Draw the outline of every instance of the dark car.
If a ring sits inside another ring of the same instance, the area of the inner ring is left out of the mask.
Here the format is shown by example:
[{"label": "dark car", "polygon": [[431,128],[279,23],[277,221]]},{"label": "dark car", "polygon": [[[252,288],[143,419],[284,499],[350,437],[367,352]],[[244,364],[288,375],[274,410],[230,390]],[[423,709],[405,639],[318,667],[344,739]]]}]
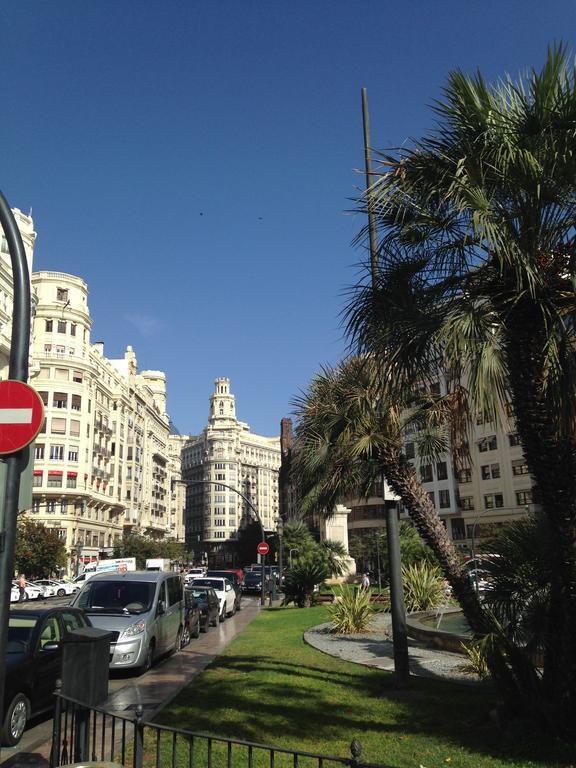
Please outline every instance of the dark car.
[{"label": "dark car", "polygon": [[200,606],[198,602],[191,594],[189,590],[184,590],[184,619],[180,647],[183,648],[190,643],[191,638],[199,638],[201,627],[201,615]]},{"label": "dark car", "polygon": [[[246,572],[244,578],[243,590],[246,592],[260,593],[262,581],[261,576],[261,567],[256,570]],[[269,592],[269,579],[266,575],[265,586],[265,591]]]},{"label": "dark car", "polygon": [[200,625],[201,631],[206,632],[209,626],[217,626],[219,621],[220,607],[220,602],[213,588],[206,586],[198,586],[194,585],[185,589],[185,593],[190,595],[197,603],[200,611]]},{"label": "dark car", "polygon": [[30,717],[53,709],[54,701],[53,695],[56,680],[62,676],[62,640],[68,631],[92,626],[84,610],[63,606],[46,609],[26,610],[10,610],[6,653],[6,674],[4,698],[4,719],[0,736],[2,744],[12,746],[19,742]]},{"label": "dark car", "polygon": [[242,588],[240,579],[236,570],[208,570],[205,577],[216,577],[229,579],[235,591],[235,610],[241,610],[241,600]]}]

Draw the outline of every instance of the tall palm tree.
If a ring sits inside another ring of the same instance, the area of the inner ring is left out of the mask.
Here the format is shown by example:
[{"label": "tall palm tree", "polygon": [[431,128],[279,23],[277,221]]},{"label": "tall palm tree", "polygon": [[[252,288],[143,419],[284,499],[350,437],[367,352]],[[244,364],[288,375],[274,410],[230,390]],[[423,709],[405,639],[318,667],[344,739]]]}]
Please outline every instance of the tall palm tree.
[{"label": "tall palm tree", "polygon": [[385,402],[381,398],[377,366],[373,359],[352,358],[336,368],[326,368],[314,378],[307,392],[296,401],[297,428],[296,433],[296,453],[293,469],[293,475],[299,488],[302,511],[329,514],[340,499],[368,492],[374,481],[384,475],[393,492],[399,496],[420,534],[436,555],[473,629],[480,634],[487,632],[489,627],[458,553],[427,493],[417,478],[414,468],[401,451],[402,407],[389,401]]},{"label": "tall palm tree", "polygon": [[535,493],[548,520],[556,555],[551,572],[550,598],[544,629],[545,656],[541,690],[548,724],[564,734],[576,734],[576,338],[574,321],[576,266],[576,90],[574,70],[563,47],[552,48],[541,72],[531,72],[517,83],[508,77],[490,88],[479,74],[471,78],[457,72],[450,75],[443,100],[436,106],[439,128],[410,147],[381,157],[382,172],[371,190],[370,209],[376,211],[379,230],[379,269],[352,294],[348,309],[348,328],[358,351],[375,355],[384,369],[384,380],[398,385],[436,374],[439,367],[450,372],[452,381],[464,383],[471,408],[493,417],[505,400],[511,404],[529,467],[536,483]]}]

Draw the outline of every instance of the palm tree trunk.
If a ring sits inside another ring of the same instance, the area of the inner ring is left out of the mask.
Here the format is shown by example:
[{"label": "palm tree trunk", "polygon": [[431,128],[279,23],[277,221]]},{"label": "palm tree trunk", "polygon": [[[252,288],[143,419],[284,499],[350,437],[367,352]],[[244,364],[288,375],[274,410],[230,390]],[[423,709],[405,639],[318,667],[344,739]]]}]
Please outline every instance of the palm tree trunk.
[{"label": "palm tree trunk", "polygon": [[553,574],[550,587],[550,599],[545,631],[545,644],[542,692],[549,715],[547,719],[564,735],[576,735],[576,441],[573,435],[559,435],[557,406],[547,399],[543,381],[545,336],[540,318],[518,313],[511,329],[511,341],[506,351],[509,363],[513,407],[518,430],[528,465],[536,483],[534,493],[549,523],[557,554],[550,566]]},{"label": "palm tree trunk", "polygon": [[[428,495],[417,478],[413,467],[396,447],[390,446],[380,456],[383,471],[390,488],[400,497],[419,533],[435,554],[472,630],[476,636],[482,638],[494,629],[489,619],[483,610],[477,595],[465,570],[460,556]],[[487,661],[491,674],[506,705],[511,707],[518,702],[519,687],[516,674],[500,649],[495,647],[487,654]]]}]

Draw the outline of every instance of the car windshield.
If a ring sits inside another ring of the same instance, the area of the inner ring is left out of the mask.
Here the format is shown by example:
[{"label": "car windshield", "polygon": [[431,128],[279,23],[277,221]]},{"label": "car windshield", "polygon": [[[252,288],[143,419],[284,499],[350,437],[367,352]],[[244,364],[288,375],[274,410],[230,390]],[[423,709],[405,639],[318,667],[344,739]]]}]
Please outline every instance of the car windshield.
[{"label": "car windshield", "polygon": [[202,579],[194,579],[193,585],[194,587],[198,586],[213,587],[214,589],[222,591],[224,588],[222,579],[216,579],[204,578]]},{"label": "car windshield", "polygon": [[197,589],[195,585],[191,590],[187,590],[188,594],[189,592],[193,598],[203,601],[207,599],[209,589],[208,587],[204,588],[200,587]]},{"label": "car windshield", "polygon": [[32,632],[38,621],[38,617],[10,617],[9,621],[8,636],[6,649],[8,654],[13,653],[21,653],[27,650]]},{"label": "car windshield", "polygon": [[156,582],[130,581],[121,580],[117,581],[94,581],[90,580],[83,589],[76,605],[88,611],[124,614],[138,614],[150,611],[153,600],[156,586]]}]

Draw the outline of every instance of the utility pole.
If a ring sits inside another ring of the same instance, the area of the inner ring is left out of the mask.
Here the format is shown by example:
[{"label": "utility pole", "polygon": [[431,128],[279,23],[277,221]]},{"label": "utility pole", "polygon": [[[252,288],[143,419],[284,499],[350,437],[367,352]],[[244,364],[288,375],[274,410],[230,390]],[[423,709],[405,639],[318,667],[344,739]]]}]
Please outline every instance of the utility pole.
[{"label": "utility pole", "polygon": [[[9,370],[9,379],[27,383],[30,333],[31,301],[29,271],[22,239],[12,212],[5,198],[0,191],[0,223],[7,241],[11,261],[13,280],[13,308]],[[0,723],[4,720],[5,663],[9,616],[11,583],[14,571],[14,560],[16,539],[18,504],[21,471],[27,449],[6,456],[6,478],[3,508],[0,512]]]}]

